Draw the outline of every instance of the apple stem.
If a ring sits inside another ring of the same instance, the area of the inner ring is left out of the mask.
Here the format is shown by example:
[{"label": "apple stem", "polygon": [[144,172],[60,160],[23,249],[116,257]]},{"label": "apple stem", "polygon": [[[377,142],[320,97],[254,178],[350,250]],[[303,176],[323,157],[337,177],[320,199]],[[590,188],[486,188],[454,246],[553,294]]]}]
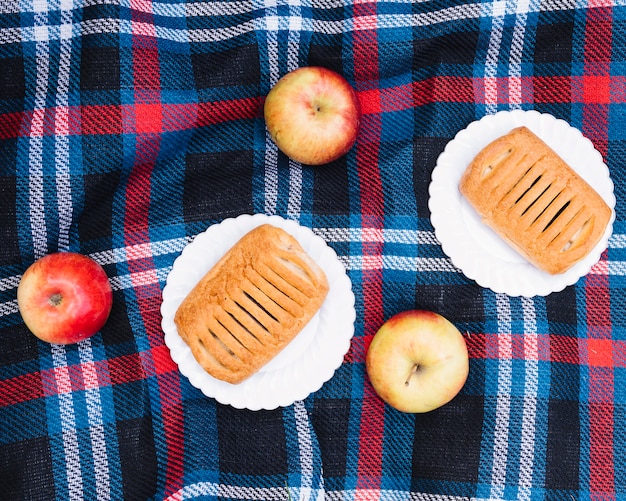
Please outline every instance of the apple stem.
[{"label": "apple stem", "polygon": [[417,374],[420,368],[419,364],[414,364],[405,382],[405,385],[408,386],[411,378],[412,378],[413,375]]},{"label": "apple stem", "polygon": [[52,295],[51,295],[49,299],[49,303],[53,306],[59,306],[62,302],[63,298],[61,293],[56,293]]}]

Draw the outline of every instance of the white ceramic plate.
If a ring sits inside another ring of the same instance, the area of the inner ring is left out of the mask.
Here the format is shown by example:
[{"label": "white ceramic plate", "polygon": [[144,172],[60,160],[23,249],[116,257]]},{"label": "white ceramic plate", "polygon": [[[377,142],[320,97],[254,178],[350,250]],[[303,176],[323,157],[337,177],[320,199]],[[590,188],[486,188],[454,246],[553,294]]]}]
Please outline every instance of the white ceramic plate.
[{"label": "white ceramic plate", "polygon": [[[330,378],[341,364],[350,344],[354,331],[355,309],[351,283],[344,268],[333,249],[309,229],[281,217],[256,214],[227,219],[196,236],[175,261],[164,288],[161,310],[165,341],[182,374],[206,395],[232,407],[256,410],[287,406],[317,390]],[[257,373],[238,385],[233,385],[213,378],[197,363],[190,349],[178,334],[173,320],[175,312],[184,298],[209,269],[247,232],[264,223],[280,227],[296,238],[305,250],[326,273],[329,283],[329,292],[320,310],[286,348]]]},{"label": "white ceramic plate", "polygon": [[[463,273],[483,287],[513,296],[543,296],[559,291],[576,282],[598,262],[611,234],[614,217],[615,198],[609,171],[600,154],[581,132],[564,121],[547,114],[531,111],[501,111],[472,123],[465,129],[459,132],[439,156],[429,189],[429,206],[433,227],[444,252]],[[551,275],[538,269],[513,249],[483,223],[478,215],[461,194],[458,188],[462,174],[475,155],[490,142],[514,128],[524,124],[551,147],[601,195],[613,211],[613,216],[601,240],[588,256],[563,274]]]}]

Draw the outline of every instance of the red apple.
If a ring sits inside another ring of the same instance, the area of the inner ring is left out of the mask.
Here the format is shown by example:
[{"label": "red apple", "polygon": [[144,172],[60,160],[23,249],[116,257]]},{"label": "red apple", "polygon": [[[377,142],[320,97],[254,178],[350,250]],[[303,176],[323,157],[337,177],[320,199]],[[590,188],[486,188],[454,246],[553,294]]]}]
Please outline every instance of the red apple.
[{"label": "red apple", "polygon": [[375,390],[382,399],[394,408],[407,413],[419,413],[431,411],[447,403],[455,397],[464,385],[469,372],[468,352],[464,338],[456,327],[444,317],[434,312],[421,310],[410,310],[395,315],[385,322],[375,335],[369,347],[366,358],[366,369],[370,380]]},{"label": "red apple", "polygon": [[328,163],[344,155],[349,151],[356,140],[359,128],[361,115],[359,102],[354,90],[344,77],[333,71],[322,67],[311,66],[299,68],[283,76],[269,92],[264,103],[264,114],[267,128],[274,142],[290,159],[309,165],[320,165]]},{"label": "red apple", "polygon": [[84,255],[70,252],[59,252],[44,256],[32,264],[23,275],[17,288],[17,299],[19,310],[26,325],[35,336],[44,341],[56,344],[69,344],[78,342],[91,336],[100,330],[108,318],[112,305],[112,290],[106,274],[102,267],[92,259]]}]

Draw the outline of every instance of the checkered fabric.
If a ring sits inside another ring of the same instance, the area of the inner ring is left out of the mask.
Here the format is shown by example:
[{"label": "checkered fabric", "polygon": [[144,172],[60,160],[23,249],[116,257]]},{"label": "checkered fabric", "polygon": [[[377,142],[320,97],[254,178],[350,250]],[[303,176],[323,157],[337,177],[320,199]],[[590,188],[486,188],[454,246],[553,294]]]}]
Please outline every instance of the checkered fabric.
[{"label": "checkered fabric", "polygon": [[[626,6],[622,0],[421,1],[387,0],[0,0],[0,498],[10,500],[157,500],[212,499],[445,500],[483,499],[626,500],[626,236],[624,199],[626,146]],[[161,293],[174,260],[192,237],[212,224],[245,213],[277,214],[313,229],[334,248],[347,269],[356,299],[355,337],[340,369],[318,392],[284,409],[252,412],[218,404],[190,385],[170,358],[160,325]],[[546,297],[516,298],[481,288],[452,265],[435,238],[427,203],[431,172],[446,143],[473,120],[506,109],[534,109],[563,118],[590,138],[609,166],[617,199],[615,232],[599,264],[575,285]],[[377,328],[392,314],[415,307],[437,311],[452,320],[465,335],[470,354],[470,377],[458,397],[441,409],[422,415],[403,414],[381,403],[364,373],[365,352]],[[261,111],[264,96],[283,73],[303,65],[322,65],[342,73],[357,90],[364,116],[357,144],[346,156],[327,166],[312,168],[289,161],[268,138]],[[29,334],[18,311],[15,293],[23,271],[37,258],[60,249],[87,253],[104,266],[114,290],[113,313],[104,328],[91,339],[69,346],[48,345]]]}]

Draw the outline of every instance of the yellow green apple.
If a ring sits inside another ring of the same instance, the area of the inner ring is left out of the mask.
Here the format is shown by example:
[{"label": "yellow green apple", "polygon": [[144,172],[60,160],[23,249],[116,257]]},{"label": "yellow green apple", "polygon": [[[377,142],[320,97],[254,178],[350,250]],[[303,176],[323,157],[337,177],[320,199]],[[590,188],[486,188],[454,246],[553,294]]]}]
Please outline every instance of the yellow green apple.
[{"label": "yellow green apple", "polygon": [[366,369],[371,384],[380,397],[391,406],[403,412],[412,413],[429,412],[451,401],[459,392],[464,385],[469,373],[469,360],[467,346],[461,333],[449,320],[435,312],[423,310],[409,310],[394,315],[382,325],[373,338],[366,356]]},{"label": "yellow green apple", "polygon": [[343,76],[327,68],[316,66],[307,66],[291,71],[278,80],[266,97],[264,105],[264,116],[268,132],[278,148],[290,158],[301,163],[311,165],[320,165],[328,163],[344,155],[351,149],[357,138],[361,117],[360,105],[355,91]]}]

